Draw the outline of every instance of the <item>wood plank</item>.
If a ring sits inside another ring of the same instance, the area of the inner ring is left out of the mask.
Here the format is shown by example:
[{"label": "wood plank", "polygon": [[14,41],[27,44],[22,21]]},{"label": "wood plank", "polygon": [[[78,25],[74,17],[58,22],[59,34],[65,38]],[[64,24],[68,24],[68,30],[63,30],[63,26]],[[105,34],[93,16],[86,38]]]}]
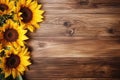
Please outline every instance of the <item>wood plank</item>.
[{"label": "wood plank", "polygon": [[120,33],[120,27],[119,29],[120,21],[120,14],[105,14],[107,15],[103,14],[84,14],[78,15],[80,14],[73,15],[75,14],[61,15],[50,15],[46,13],[45,16],[45,21],[41,24],[41,28],[36,31],[36,33],[32,33],[31,37],[67,37],[71,36],[76,37],[89,37],[96,38],[106,36],[106,37],[110,37],[110,38],[114,37],[119,39]]},{"label": "wood plank", "polygon": [[120,76],[119,71],[120,73],[120,58],[118,57],[110,58],[106,57],[98,58],[100,57],[92,58],[94,57],[85,58],[87,57],[75,58],[71,57],[59,58],[54,57],[50,58],[42,57],[44,58],[34,58],[34,60],[33,64],[30,68],[31,70],[27,72],[26,71],[26,75],[32,75],[28,77],[27,76],[28,80],[33,80],[35,78],[39,78],[37,79],[42,78],[119,78]]},{"label": "wood plank", "polygon": [[61,37],[57,38],[59,37],[54,38],[56,37],[47,38],[43,37],[44,38],[40,37],[35,38],[31,39],[31,41],[29,41],[29,46],[33,47],[32,48],[32,56],[35,57],[99,57],[97,56],[102,57],[120,57],[120,45],[118,40],[103,40],[87,39],[83,39],[79,37],[73,37],[75,38],[70,37],[70,38],[63,37],[63,38]]},{"label": "wood plank", "polygon": [[28,80],[120,80],[120,78],[115,79],[117,78],[33,78]]},{"label": "wood plank", "polygon": [[67,13],[72,14],[70,13],[74,14],[85,13],[85,14],[87,13],[91,14],[96,13],[120,13],[120,0],[105,0],[107,1],[103,0],[61,0],[63,1],[59,0],[61,1],[55,0],[51,0],[53,1],[47,0],[39,0],[39,3],[42,3],[44,5],[43,8],[47,12],[50,14],[65,14]]},{"label": "wood plank", "polygon": [[58,3],[62,4],[63,3],[71,3],[82,2],[86,2],[90,3],[88,2],[93,3],[100,3],[98,4],[103,3],[109,4],[116,3],[120,3],[120,1],[118,0],[50,0],[52,1],[48,0],[38,0],[39,3],[56,3],[54,4]]}]

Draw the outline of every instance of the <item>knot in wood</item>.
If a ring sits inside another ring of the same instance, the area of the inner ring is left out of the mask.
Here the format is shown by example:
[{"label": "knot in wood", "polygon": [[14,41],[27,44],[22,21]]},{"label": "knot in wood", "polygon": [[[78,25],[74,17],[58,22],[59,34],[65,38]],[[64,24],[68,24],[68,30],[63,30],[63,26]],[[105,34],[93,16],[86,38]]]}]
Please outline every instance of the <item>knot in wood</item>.
[{"label": "knot in wood", "polygon": [[80,0],[79,3],[81,5],[88,5],[89,4],[89,0]]},{"label": "knot in wood", "polygon": [[75,32],[75,29],[69,29],[68,28],[67,33],[69,36],[73,36]]},{"label": "knot in wood", "polygon": [[109,28],[111,29],[108,29],[108,33],[113,34],[115,33],[115,30],[113,28]]},{"label": "knot in wood", "polygon": [[41,43],[43,42],[39,43],[39,47],[45,47],[46,45],[46,43]]},{"label": "knot in wood", "polygon": [[64,26],[69,27],[71,27],[71,22],[64,22]]}]

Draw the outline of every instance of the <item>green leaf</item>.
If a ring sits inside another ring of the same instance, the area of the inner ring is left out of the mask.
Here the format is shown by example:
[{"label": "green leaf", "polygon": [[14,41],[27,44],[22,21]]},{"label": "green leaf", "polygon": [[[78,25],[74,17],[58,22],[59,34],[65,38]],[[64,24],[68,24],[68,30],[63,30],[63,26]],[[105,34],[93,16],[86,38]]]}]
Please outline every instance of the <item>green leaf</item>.
[{"label": "green leaf", "polygon": [[5,47],[6,50],[10,50],[10,47]]},{"label": "green leaf", "polygon": [[23,80],[22,76],[21,75],[17,77],[16,80]]},{"label": "green leaf", "polygon": [[5,74],[0,74],[0,80],[5,80],[4,75]]},{"label": "green leaf", "polygon": [[6,22],[6,20],[11,19],[13,19],[14,15],[14,12],[11,12],[11,14],[8,14],[0,15],[0,27],[4,27],[3,26]]}]

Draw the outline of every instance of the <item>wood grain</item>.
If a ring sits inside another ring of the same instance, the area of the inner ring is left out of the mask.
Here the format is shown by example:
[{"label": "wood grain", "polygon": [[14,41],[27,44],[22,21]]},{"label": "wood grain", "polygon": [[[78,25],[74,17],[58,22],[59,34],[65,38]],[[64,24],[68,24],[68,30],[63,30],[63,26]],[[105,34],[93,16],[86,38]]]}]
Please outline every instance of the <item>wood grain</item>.
[{"label": "wood grain", "polygon": [[33,65],[30,66],[30,70],[26,72],[25,76],[25,80],[120,80],[120,26],[120,0],[38,0],[38,2],[43,4],[43,5],[42,9],[46,11],[45,12],[44,16],[45,16],[44,20],[45,21],[40,24],[41,28],[36,31],[35,33],[29,34],[28,35],[32,39],[28,40],[28,42],[30,44],[26,44],[31,52],[32,59]]},{"label": "wood grain", "polygon": [[35,34],[32,34],[32,37],[67,37],[71,36],[76,37],[90,37],[95,38],[103,36],[112,37],[116,36],[114,37],[118,38],[119,35],[120,37],[120,26],[119,28],[120,22],[120,16],[118,13],[117,15],[111,14],[106,14],[108,15],[102,14],[86,14],[78,15],[80,14],[73,15],[75,14],[61,15],[49,15],[49,14],[45,16],[46,18],[46,19],[41,25],[42,27],[38,30],[37,31]]},{"label": "wood grain", "polygon": [[[103,40],[87,39],[83,39],[79,37],[75,37],[71,38],[73,37],[67,38],[63,37],[57,38],[59,37],[43,38],[45,37],[41,38],[36,37],[38,38],[33,38],[29,43],[29,44],[32,48],[33,49],[32,54],[33,57],[98,57],[96,56],[103,57],[115,57],[120,56],[120,44],[118,40]],[[35,47],[32,47],[33,46]]]},{"label": "wood grain", "polygon": [[120,80],[120,78],[31,78],[34,80]]},{"label": "wood grain", "polygon": [[77,14],[75,13],[80,14],[78,13],[82,14],[80,13],[84,14],[82,13],[87,14],[85,13],[89,14],[88,13],[90,14],[99,13],[105,14],[103,13],[120,13],[120,8],[119,10],[120,6],[120,1],[118,0],[59,0],[61,1],[57,0],[51,0],[53,1],[45,0],[39,0],[40,3],[44,4],[43,9],[45,9],[47,13],[52,14],[68,14],[66,13],[73,14]]},{"label": "wood grain", "polygon": [[119,57],[109,58],[106,57],[102,58],[96,57],[85,58],[87,57],[75,58],[66,57],[64,58],[48,58],[44,57],[42,58],[32,58],[34,59],[33,64],[30,68],[31,70],[26,73],[28,75],[32,74],[33,75],[28,78],[28,79],[41,78],[70,78],[68,77],[75,78],[90,78],[88,77],[95,78],[114,78],[118,77],[119,79],[120,75],[119,73],[120,71],[120,61]]},{"label": "wood grain", "polygon": [[111,78],[31,78],[34,80],[120,80],[120,78],[113,78],[115,79]]}]

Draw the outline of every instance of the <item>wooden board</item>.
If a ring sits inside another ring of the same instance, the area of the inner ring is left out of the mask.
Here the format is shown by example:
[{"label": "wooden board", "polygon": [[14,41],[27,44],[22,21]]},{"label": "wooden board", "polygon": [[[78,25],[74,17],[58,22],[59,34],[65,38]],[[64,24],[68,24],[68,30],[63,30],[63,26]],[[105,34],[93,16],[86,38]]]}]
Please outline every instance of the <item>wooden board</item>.
[{"label": "wooden board", "polygon": [[52,15],[46,14],[45,17],[45,21],[41,24],[41,28],[39,30],[38,29],[36,33],[32,34],[32,37],[67,37],[71,36],[76,37],[88,37],[97,38],[102,36],[102,37],[106,36],[112,38],[110,37],[115,37],[120,36],[120,27],[119,29],[120,21],[120,17],[117,16],[120,16],[120,14],[91,14],[69,14],[65,15],[67,14],[59,15]]},{"label": "wooden board", "polygon": [[33,80],[33,79],[38,77],[39,75],[39,78],[91,78],[89,77],[94,78],[113,78],[120,77],[120,73],[119,75],[120,69],[120,62],[119,57],[111,58],[106,57],[102,58],[96,57],[89,57],[91,58],[86,57],[76,58],[77,57],[73,58],[68,57],[60,58],[47,58],[45,57],[41,58],[34,58],[32,59],[37,59],[33,61],[34,64],[30,67],[31,71],[29,71],[25,74],[30,75],[32,74],[32,76],[30,76],[27,78]]},{"label": "wooden board", "polygon": [[29,71],[26,72],[24,76],[25,80],[120,80],[120,0],[38,0],[38,2],[43,4],[43,5],[42,9],[46,11],[45,12],[44,17],[45,15],[44,21],[39,25],[42,27],[35,32],[36,33],[28,34],[31,38],[28,42],[30,44],[27,44],[29,47],[31,51],[32,61],[33,64],[30,66]]},{"label": "wooden board", "polygon": [[120,56],[120,44],[118,40],[106,40],[84,39],[77,37],[70,38],[60,37],[61,38],[55,37],[56,38],[51,37],[47,38],[42,38],[42,37],[40,38],[35,38],[30,41],[29,44],[31,47],[33,51],[32,52],[32,56],[35,57],[98,57],[96,56],[103,57],[116,57]]},{"label": "wooden board", "polygon": [[108,13],[120,13],[120,8],[119,10],[120,5],[120,1],[118,0],[51,0],[53,1],[45,0],[39,0],[39,4],[40,3],[44,4],[43,9],[44,9],[46,10],[48,14],[80,14],[78,13],[82,14],[80,13],[84,14],[82,13],[86,14],[90,14],[101,13],[103,14]]}]

